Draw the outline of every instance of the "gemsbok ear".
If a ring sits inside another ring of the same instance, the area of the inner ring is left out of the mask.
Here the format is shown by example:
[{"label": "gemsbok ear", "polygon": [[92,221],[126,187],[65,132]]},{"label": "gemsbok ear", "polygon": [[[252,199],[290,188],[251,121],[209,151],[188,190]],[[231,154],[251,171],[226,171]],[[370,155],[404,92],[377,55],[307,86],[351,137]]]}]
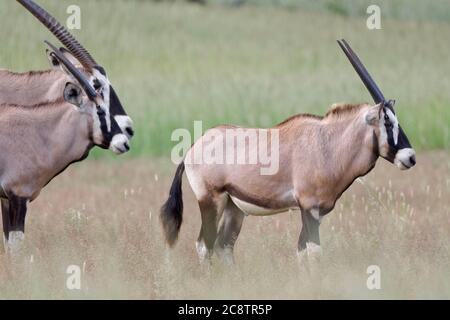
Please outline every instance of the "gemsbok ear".
[{"label": "gemsbok ear", "polygon": [[64,100],[69,103],[78,107],[81,107],[82,99],[82,92],[81,88],[74,84],[69,82],[70,83],[67,83],[65,88],[64,91]]},{"label": "gemsbok ear", "polygon": [[367,112],[365,116],[365,120],[368,125],[378,125],[380,117],[380,105],[376,105],[376,106],[371,107]]},{"label": "gemsbok ear", "polygon": [[53,69],[60,70],[61,68],[60,63],[52,53],[51,51],[47,49],[46,52],[47,57]]},{"label": "gemsbok ear", "polygon": [[[50,62],[54,70],[58,70],[62,71],[70,76],[72,76],[72,75],[60,62],[55,56],[52,51],[48,50],[46,51],[47,55]],[[81,63],[66,49],[64,48],[60,48],[59,50],[66,58],[73,65],[78,69],[81,69],[82,67]]]}]

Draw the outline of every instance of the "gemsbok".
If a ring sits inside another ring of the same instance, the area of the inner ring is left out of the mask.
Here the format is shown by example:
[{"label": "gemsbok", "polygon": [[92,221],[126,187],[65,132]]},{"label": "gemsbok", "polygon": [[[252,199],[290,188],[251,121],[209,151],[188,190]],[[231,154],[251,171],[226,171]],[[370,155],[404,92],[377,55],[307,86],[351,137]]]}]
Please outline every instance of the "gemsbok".
[{"label": "gemsbok", "polygon": [[54,59],[58,59],[78,83],[67,82],[63,91],[62,98],[53,102],[40,104],[30,107],[25,107],[18,105],[0,105],[0,112],[0,187],[0,191],[5,245],[12,251],[18,248],[24,238],[27,203],[36,199],[42,189],[55,177],[63,171],[71,164],[85,159],[94,146],[109,149],[115,153],[124,153],[128,151],[128,139],[123,133],[114,118],[107,125],[108,104],[104,103],[101,88],[95,89],[89,82],[87,77],[78,69],[55,47],[47,43],[52,49],[51,55]]},{"label": "gemsbok", "polygon": [[[198,201],[201,214],[202,224],[196,247],[201,261],[209,261],[214,252],[227,264],[234,264],[233,250],[245,216],[250,215],[255,216],[270,215],[298,208],[301,213],[302,227],[299,238],[297,251],[300,257],[316,256],[321,253],[319,229],[322,218],[331,211],[342,194],[357,178],[365,175],[373,169],[378,158],[382,157],[403,170],[411,168],[416,164],[415,153],[400,125],[394,111],[394,100],[387,101],[359,59],[346,42],[341,40],[340,45],[377,104],[336,105],[322,117],[305,114],[296,115],[269,129],[254,129],[229,126],[221,126],[208,130],[187,152],[183,162],[178,166],[168,199],[161,209],[160,217],[167,243],[172,247],[176,242],[182,222],[183,203],[182,196],[182,177],[185,170],[191,187]],[[279,162],[278,170],[272,175],[261,175],[261,164],[240,164],[227,160],[244,155],[247,159],[256,152],[255,145],[251,145],[248,138],[250,130],[269,132],[268,144],[278,144]],[[196,161],[198,150],[207,150],[212,153],[222,153],[227,162],[220,163]],[[223,144],[227,130],[240,129],[243,136],[240,144]]]},{"label": "gemsbok", "polygon": [[[131,119],[125,111],[118,97],[107,76],[104,68],[98,64],[87,50],[52,16],[46,11],[31,0],[16,0],[21,4],[29,11],[63,43],[67,48],[58,49],[80,70],[87,76],[90,83],[94,88],[102,87],[102,94],[104,97],[104,103],[110,105],[105,109],[109,113],[107,118],[108,126],[111,118],[114,118],[124,133],[130,138],[134,135],[133,124]],[[61,99],[66,83],[74,80],[71,74],[60,64],[59,60],[52,57],[52,55],[48,55],[50,62],[53,67],[52,69],[43,71],[34,71],[22,73],[17,73],[5,70],[0,70],[0,104],[15,104],[23,106],[31,106],[55,101]]]}]

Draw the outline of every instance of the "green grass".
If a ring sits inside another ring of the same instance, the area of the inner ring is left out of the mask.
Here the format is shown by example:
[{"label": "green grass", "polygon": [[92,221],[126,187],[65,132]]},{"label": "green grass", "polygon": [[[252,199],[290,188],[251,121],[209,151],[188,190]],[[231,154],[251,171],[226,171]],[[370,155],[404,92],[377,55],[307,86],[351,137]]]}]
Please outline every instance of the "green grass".
[{"label": "green grass", "polygon": [[381,8],[383,17],[408,20],[431,21],[441,21],[450,22],[450,3],[446,0],[423,1],[421,0],[331,0],[243,0],[208,0],[209,3],[228,5],[238,3],[250,5],[267,6],[279,7],[290,10],[304,10],[324,12],[328,12],[345,16],[364,16],[368,6],[373,4],[377,5]]},{"label": "green grass", "polygon": [[[320,1],[308,8],[305,1],[296,11],[272,6],[244,6],[238,9],[217,5],[203,7],[195,5],[159,3],[144,1],[78,1],[82,11],[82,30],[74,32],[79,39],[106,68],[127,110],[136,122],[137,132],[131,155],[169,155],[174,142],[170,140],[171,132],[178,127],[192,129],[194,120],[204,120],[204,128],[224,123],[254,126],[271,126],[296,113],[307,112],[322,114],[335,102],[371,102],[370,97],[336,43],[336,39],[345,37],[359,54],[387,96],[396,99],[399,119],[413,145],[419,149],[450,149],[450,64],[449,53],[450,26],[448,16],[450,5],[440,0],[430,9],[422,11],[424,5],[406,6],[405,1],[393,1],[382,21],[383,30],[369,31],[366,27],[366,18],[350,12],[344,16],[339,12],[334,12],[330,1]],[[2,1],[0,8],[2,47],[0,54],[0,66],[12,70],[46,69],[48,65],[44,52],[43,39],[55,40],[34,18],[13,1]],[[39,0],[63,22],[66,18],[65,9],[75,1]],[[343,1],[341,10],[348,10],[350,1]],[[109,154],[105,152],[96,152],[97,156]],[[364,7],[360,2],[355,10]]]}]

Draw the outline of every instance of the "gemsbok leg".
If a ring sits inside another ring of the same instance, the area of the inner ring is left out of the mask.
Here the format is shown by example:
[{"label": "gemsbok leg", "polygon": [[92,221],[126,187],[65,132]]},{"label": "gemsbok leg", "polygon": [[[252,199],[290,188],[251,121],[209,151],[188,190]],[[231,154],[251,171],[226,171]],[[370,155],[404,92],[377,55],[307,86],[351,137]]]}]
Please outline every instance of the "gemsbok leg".
[{"label": "gemsbok leg", "polygon": [[302,224],[302,228],[300,234],[298,245],[298,253],[299,263],[303,264],[307,258],[310,260],[320,258],[322,251],[320,244],[320,238],[319,231],[320,221],[319,210],[315,209],[308,210],[302,209],[301,212]]},{"label": "gemsbok leg", "polygon": [[9,200],[5,199],[1,199],[2,220],[3,230],[3,235],[4,245],[5,251],[7,248],[7,244],[8,238],[7,240],[7,235],[9,235],[9,227],[10,223],[9,210]]},{"label": "gemsbok leg", "polygon": [[232,202],[234,201],[229,200],[226,205],[223,215],[222,221],[216,241],[215,246],[215,251],[219,257],[226,265],[230,266],[234,265],[234,258],[233,254],[234,248],[235,243],[239,235],[245,216],[245,214]]},{"label": "gemsbok leg", "polygon": [[24,239],[25,225],[25,220],[27,209],[27,199],[14,196],[10,196],[9,199],[1,199],[2,208],[3,226],[5,244],[10,252],[14,252],[19,249]]},{"label": "gemsbok leg", "polygon": [[223,213],[227,195],[223,194],[224,195],[211,195],[204,197],[198,201],[201,214],[202,223],[200,233],[196,245],[197,250],[199,257],[201,263],[210,261],[214,251],[214,246],[217,236],[218,223]]}]

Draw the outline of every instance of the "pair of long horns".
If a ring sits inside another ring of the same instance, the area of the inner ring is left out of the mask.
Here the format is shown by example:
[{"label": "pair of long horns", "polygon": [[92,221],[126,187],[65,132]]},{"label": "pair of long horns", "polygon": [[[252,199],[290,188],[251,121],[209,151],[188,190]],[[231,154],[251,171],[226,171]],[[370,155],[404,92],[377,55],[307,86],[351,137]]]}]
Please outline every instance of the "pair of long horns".
[{"label": "pair of long horns", "polygon": [[387,107],[393,110],[393,107],[389,101],[387,101],[379,88],[367,70],[362,63],[359,58],[344,39],[338,41],[338,43],[341,48],[342,49],[352,65],[366,87],[370,93],[376,104],[385,103]]},{"label": "pair of long horns", "polygon": [[16,0],[29,11],[45,26],[49,29],[73,55],[83,66],[89,70],[95,67],[99,67],[97,63],[87,50],[73,37],[71,33],[52,16],[48,12],[31,0]]}]

